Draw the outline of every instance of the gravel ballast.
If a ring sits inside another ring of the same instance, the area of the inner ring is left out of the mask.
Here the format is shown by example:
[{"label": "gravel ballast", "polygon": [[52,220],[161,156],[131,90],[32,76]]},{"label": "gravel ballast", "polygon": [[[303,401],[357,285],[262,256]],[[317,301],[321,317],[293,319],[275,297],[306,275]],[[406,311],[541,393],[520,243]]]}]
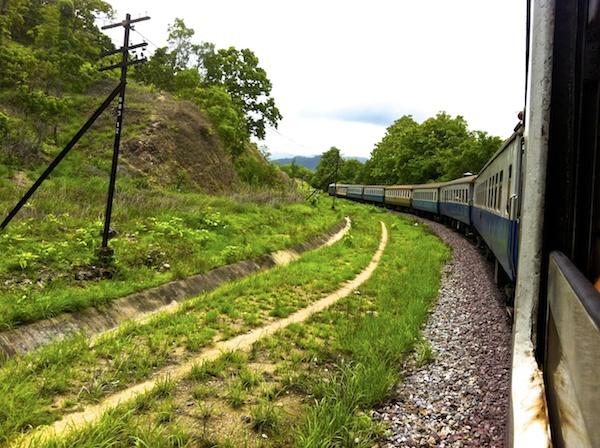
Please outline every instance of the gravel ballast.
[{"label": "gravel ballast", "polygon": [[433,350],[433,361],[420,367],[410,360],[403,368],[403,379],[394,392],[390,400],[373,413],[375,419],[382,421],[389,427],[389,434],[376,445],[382,447],[414,447],[418,446],[453,447],[503,447],[505,443],[510,377],[510,345],[511,335],[510,322],[505,309],[505,295],[495,286],[492,266],[471,242],[455,231],[441,224],[420,218],[420,226],[424,223],[454,250],[452,259],[445,268],[437,304],[432,311],[423,333]]}]

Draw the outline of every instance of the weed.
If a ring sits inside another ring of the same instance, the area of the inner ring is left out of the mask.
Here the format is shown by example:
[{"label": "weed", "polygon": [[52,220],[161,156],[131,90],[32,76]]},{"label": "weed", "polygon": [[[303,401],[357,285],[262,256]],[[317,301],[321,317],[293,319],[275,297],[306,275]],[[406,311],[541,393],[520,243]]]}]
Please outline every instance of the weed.
[{"label": "weed", "polygon": [[249,390],[253,388],[259,384],[261,380],[261,376],[258,374],[250,370],[245,366],[240,369],[238,373],[238,378],[241,384],[244,389]]},{"label": "weed", "polygon": [[226,394],[226,400],[232,407],[236,409],[242,406],[246,403],[247,395],[245,389],[241,383],[236,381],[231,384],[227,389]]},{"label": "weed", "polygon": [[212,395],[214,395],[214,389],[209,386],[205,384],[199,384],[195,386],[194,387],[192,391],[192,396],[196,401],[202,400]]},{"label": "weed", "polygon": [[415,362],[418,368],[433,361],[435,356],[431,344],[425,339],[421,337],[415,346]]},{"label": "weed", "polygon": [[277,431],[282,419],[282,414],[280,409],[271,402],[267,401],[261,401],[251,409],[251,425],[254,430],[258,432],[264,432],[273,433]]},{"label": "weed", "polygon": [[152,396],[158,399],[169,397],[173,391],[175,383],[168,374],[157,380],[151,392]]}]

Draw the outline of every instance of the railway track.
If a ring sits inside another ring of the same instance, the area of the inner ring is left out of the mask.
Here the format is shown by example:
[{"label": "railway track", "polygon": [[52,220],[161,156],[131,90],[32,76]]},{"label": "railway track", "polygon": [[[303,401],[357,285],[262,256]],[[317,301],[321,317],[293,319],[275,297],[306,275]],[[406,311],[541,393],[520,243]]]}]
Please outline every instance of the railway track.
[{"label": "railway track", "polygon": [[424,330],[424,336],[432,346],[433,361],[419,366],[413,358],[403,368],[404,379],[395,390],[392,399],[374,413],[375,417],[387,424],[390,429],[388,436],[379,442],[381,447],[390,448],[399,446],[462,447],[504,447],[505,440],[510,384],[510,351],[511,343],[510,322],[504,307],[505,299],[503,293],[495,286],[492,266],[473,244],[456,232],[441,224],[421,218],[412,218],[426,225],[453,249],[453,257],[447,266],[440,290],[438,302],[430,317]]}]

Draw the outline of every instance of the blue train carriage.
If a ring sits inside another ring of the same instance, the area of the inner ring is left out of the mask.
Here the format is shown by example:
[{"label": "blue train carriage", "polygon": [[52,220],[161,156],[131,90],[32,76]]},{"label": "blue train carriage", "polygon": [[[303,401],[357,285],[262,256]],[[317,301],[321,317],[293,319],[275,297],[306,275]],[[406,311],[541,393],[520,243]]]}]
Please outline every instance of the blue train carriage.
[{"label": "blue train carriage", "polygon": [[410,208],[411,206],[412,188],[414,187],[411,185],[394,185],[385,187],[385,204],[390,206],[394,208],[401,207]]},{"label": "blue train carriage", "polygon": [[412,191],[412,207],[413,209],[430,213],[437,215],[439,214],[439,189],[442,184],[438,183],[429,183],[431,184],[414,185]]},{"label": "blue train carriage", "polygon": [[518,223],[519,219],[519,201],[522,148],[522,134],[517,132],[504,142],[502,146],[487,163],[480,172],[474,184],[474,197],[471,218],[473,226],[496,257],[496,261],[513,282],[516,277],[519,235]]},{"label": "blue train carriage", "polygon": [[362,201],[363,199],[363,194],[364,186],[362,185],[348,185],[347,190],[347,197],[351,199]]},{"label": "blue train carriage", "polygon": [[363,197],[364,200],[369,202],[382,203],[384,202],[385,192],[385,187],[381,186],[368,185],[364,186]]},{"label": "blue train carriage", "polygon": [[471,209],[474,185],[477,176],[473,175],[460,178],[444,183],[440,188],[439,211],[441,215],[450,218],[455,221],[470,226],[471,224]]}]

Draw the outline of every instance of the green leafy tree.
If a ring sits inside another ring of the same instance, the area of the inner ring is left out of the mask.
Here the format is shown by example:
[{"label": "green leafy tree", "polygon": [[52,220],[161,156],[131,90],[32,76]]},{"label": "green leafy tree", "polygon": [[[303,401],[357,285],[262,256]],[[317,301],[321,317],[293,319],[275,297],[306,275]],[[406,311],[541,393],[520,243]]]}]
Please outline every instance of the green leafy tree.
[{"label": "green leafy tree", "polygon": [[390,184],[397,183],[403,176],[402,171],[413,156],[413,151],[407,140],[407,136],[411,135],[419,125],[410,115],[405,115],[397,120],[387,129],[384,137],[375,147],[370,158],[365,165],[362,176],[363,182],[373,184]]},{"label": "green leafy tree", "polygon": [[384,137],[376,146],[364,168],[362,176],[363,181],[370,183],[392,184],[403,183],[421,183],[448,180],[462,176],[466,172],[477,172],[500,145],[502,140],[480,131],[470,132],[464,118],[460,116],[452,117],[443,111],[419,124],[409,116],[403,116],[388,128]]},{"label": "green leafy tree", "polygon": [[173,67],[175,71],[187,69],[190,64],[190,59],[193,54],[194,46],[191,40],[195,33],[193,29],[189,28],[185,25],[184,20],[180,18],[176,18],[174,23],[168,26],[168,43],[172,49],[173,57]]},{"label": "green leafy tree", "polygon": [[278,122],[282,117],[280,112],[271,96],[272,85],[264,69],[258,66],[259,61],[255,54],[249,49],[239,50],[232,47],[226,49],[220,49],[214,53],[209,52],[204,56],[203,63],[206,73],[205,84],[223,86],[230,95],[235,103],[245,115],[247,129],[249,134],[264,140],[267,126],[277,127]]},{"label": "green leafy tree", "polygon": [[169,52],[167,47],[163,47],[156,50],[146,63],[136,66],[133,75],[136,80],[149,85],[153,85],[160,89],[171,91],[175,91],[175,55]]},{"label": "green leafy tree", "polygon": [[243,114],[223,87],[217,86],[208,86],[206,87],[197,87],[193,89],[187,89],[180,92],[180,97],[190,100],[197,104],[208,116],[224,144],[229,150],[233,158],[235,158],[242,154],[249,137],[247,131]]},{"label": "green leafy tree", "polygon": [[291,178],[300,179],[310,184],[312,178],[314,174],[313,171],[306,167],[301,165],[298,165],[294,159],[291,164],[283,165],[280,166],[280,169],[286,173]]},{"label": "green leafy tree", "polygon": [[322,154],[311,181],[312,186],[323,190],[327,190],[328,185],[336,180],[336,166],[337,168],[338,178],[340,173],[340,168],[343,163],[340,150],[336,147],[332,147],[327,151]]},{"label": "green leafy tree", "polygon": [[341,160],[339,168],[338,182],[351,183],[361,183],[361,179],[363,167],[364,164],[358,160],[354,159],[349,159],[347,160]]}]

